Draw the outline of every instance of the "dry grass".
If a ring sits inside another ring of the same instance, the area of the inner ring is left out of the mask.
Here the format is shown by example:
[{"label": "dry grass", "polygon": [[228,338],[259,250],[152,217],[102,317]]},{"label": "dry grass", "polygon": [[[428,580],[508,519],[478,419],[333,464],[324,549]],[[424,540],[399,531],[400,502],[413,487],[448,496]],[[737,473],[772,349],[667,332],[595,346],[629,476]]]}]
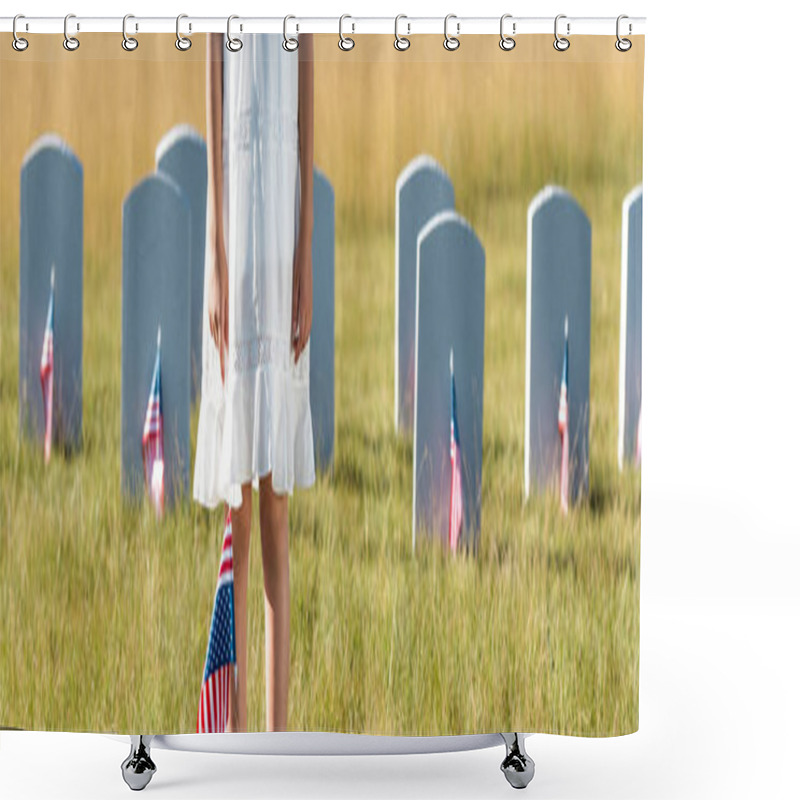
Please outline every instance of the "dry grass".
[{"label": "dry grass", "polygon": [[[638,727],[640,482],[637,473],[616,471],[620,210],[623,197],[641,178],[642,48],[618,55],[609,39],[576,39],[567,54],[555,54],[548,36],[521,41],[513,53],[500,53],[495,37],[468,38],[456,54],[445,53],[439,37],[417,38],[408,54],[396,54],[388,37],[361,37],[353,53],[341,54],[333,37],[317,38],[315,161],[331,178],[337,194],[336,374],[337,434],[334,472],[290,502],[292,585],[290,728],[416,735],[516,730],[602,735],[627,733]],[[222,510],[210,515],[188,502],[157,526],[148,512],[122,505],[119,487],[121,205],[125,193],[150,169],[157,140],[178,121],[204,129],[204,46],[178,55],[170,36],[146,37],[136,54],[123,53],[116,36],[88,36],[77,54],[65,54],[57,37],[37,37],[26,55],[14,54],[5,35],[0,43],[0,420],[0,724],[34,729],[193,732],[222,528]],[[411,444],[393,435],[394,180],[406,162],[423,150],[440,160],[454,180],[457,209],[472,222],[487,252],[483,529],[478,557],[450,559],[435,546],[411,551]],[[551,496],[523,503],[525,213],[532,195],[551,181],[565,185],[585,208],[593,225],[590,501],[565,520]],[[58,454],[45,471],[38,448],[17,435],[19,170],[24,153],[37,136],[50,129],[62,134],[80,156],[85,168],[84,445],[70,461]],[[252,557],[250,587],[250,727],[264,728],[264,619],[259,558]]]}]

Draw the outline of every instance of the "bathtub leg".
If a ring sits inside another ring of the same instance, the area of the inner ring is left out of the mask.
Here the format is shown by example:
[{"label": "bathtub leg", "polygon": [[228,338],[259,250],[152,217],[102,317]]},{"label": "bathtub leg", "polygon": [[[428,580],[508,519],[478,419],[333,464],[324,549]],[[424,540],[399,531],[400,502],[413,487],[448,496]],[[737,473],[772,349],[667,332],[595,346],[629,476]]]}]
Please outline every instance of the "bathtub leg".
[{"label": "bathtub leg", "polygon": [[525,789],[534,776],[535,768],[533,760],[526,754],[524,743],[524,735],[517,733],[501,733],[506,747],[506,756],[500,767],[507,780],[512,787],[519,789]]},{"label": "bathtub leg", "polygon": [[150,755],[150,746],[153,736],[147,735],[131,735],[131,747],[129,755],[121,765],[122,775],[127,785],[134,791],[142,790],[147,786],[156,770],[156,766]]}]

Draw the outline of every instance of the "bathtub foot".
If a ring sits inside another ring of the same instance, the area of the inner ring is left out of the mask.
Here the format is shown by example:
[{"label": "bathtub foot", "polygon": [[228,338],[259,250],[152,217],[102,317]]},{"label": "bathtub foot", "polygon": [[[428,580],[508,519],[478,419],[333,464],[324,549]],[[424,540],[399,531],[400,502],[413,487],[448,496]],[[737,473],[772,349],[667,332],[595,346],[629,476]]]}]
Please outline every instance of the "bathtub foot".
[{"label": "bathtub foot", "polygon": [[137,791],[144,789],[149,783],[157,768],[150,755],[150,744],[153,737],[145,735],[131,735],[131,749],[129,755],[121,765],[122,775],[126,783],[132,790]]},{"label": "bathtub foot", "polygon": [[524,736],[518,733],[501,733],[506,747],[506,756],[500,767],[508,782],[514,789],[525,789],[534,776],[535,768],[533,760],[527,755],[524,745]]}]

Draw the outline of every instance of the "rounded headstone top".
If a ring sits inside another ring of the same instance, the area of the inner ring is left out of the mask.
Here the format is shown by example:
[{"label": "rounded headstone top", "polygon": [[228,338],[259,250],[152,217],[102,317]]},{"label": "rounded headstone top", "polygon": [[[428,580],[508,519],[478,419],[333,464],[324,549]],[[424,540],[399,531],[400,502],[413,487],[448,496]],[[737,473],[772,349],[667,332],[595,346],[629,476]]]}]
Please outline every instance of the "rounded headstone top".
[{"label": "rounded headstone top", "polygon": [[452,209],[447,209],[437,213],[427,221],[418,234],[418,242],[421,242],[436,229],[449,223],[454,224],[466,230],[479,246],[483,249],[475,231],[465,218]]},{"label": "rounded headstone top", "polygon": [[326,186],[332,190],[332,185],[330,180],[324,172],[320,168],[315,165],[313,168],[313,174],[315,179],[323,182]]},{"label": "rounded headstone top", "polygon": [[186,123],[181,123],[170,129],[162,138],[159,142],[156,149],[156,163],[158,164],[167,152],[180,140],[189,140],[194,142],[201,146],[205,146],[205,141],[201,134],[192,126]]},{"label": "rounded headstone top", "polygon": [[541,209],[550,203],[559,200],[566,201],[578,211],[588,224],[588,218],[580,205],[570,192],[558,185],[547,185],[537,193],[529,205],[528,210],[528,218],[532,219],[535,214]]},{"label": "rounded headstone top", "polygon": [[438,172],[449,181],[449,177],[441,164],[428,154],[421,154],[412,159],[401,172],[397,180],[397,184],[398,191],[409,179],[409,178],[421,169],[426,167]]},{"label": "rounded headstone top", "polygon": [[162,172],[153,172],[144,177],[140,182],[135,185],[125,197],[123,203],[124,209],[140,195],[146,194],[148,190],[165,191],[176,196],[185,207],[188,213],[191,212],[189,200],[184,192],[176,181],[170,176]]},{"label": "rounded headstone top", "polygon": [[643,185],[638,183],[625,197],[623,203],[623,208],[627,209],[641,197],[643,192]]},{"label": "rounded headstone top", "polygon": [[37,138],[25,154],[22,164],[23,169],[37,156],[41,153],[47,151],[54,151],[63,154],[74,166],[77,171],[82,174],[82,164],[74,152],[65,141],[64,139],[54,132],[48,132]]}]

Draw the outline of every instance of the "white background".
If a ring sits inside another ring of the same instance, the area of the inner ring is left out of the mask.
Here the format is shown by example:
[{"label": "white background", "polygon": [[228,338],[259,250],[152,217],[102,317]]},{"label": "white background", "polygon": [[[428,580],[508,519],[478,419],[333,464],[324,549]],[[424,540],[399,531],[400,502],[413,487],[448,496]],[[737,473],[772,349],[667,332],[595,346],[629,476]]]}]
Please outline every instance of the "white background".
[{"label": "white background", "polygon": [[[299,0],[280,5],[238,0],[235,8],[216,0],[180,4],[139,0],[135,8],[118,2],[22,0],[3,14],[160,15],[357,15],[514,15],[647,16],[645,98],[644,176],[647,198],[644,239],[644,376],[647,405],[642,531],[640,732],[611,741],[535,736],[528,741],[538,772],[527,793],[538,798],[798,798],[796,721],[800,705],[797,676],[800,597],[795,579],[800,559],[798,540],[798,327],[799,311],[797,65],[798,7],[761,3],[745,10],[729,3],[569,1],[569,5],[426,0],[396,4],[348,0],[347,7]],[[498,769],[503,751],[499,748],[475,753],[399,757],[295,758],[198,755],[153,751],[159,770],[146,792],[158,797],[421,798],[509,797],[511,791]],[[0,795],[4,797],[129,797],[118,770],[128,746],[98,735],[0,733]]]}]

